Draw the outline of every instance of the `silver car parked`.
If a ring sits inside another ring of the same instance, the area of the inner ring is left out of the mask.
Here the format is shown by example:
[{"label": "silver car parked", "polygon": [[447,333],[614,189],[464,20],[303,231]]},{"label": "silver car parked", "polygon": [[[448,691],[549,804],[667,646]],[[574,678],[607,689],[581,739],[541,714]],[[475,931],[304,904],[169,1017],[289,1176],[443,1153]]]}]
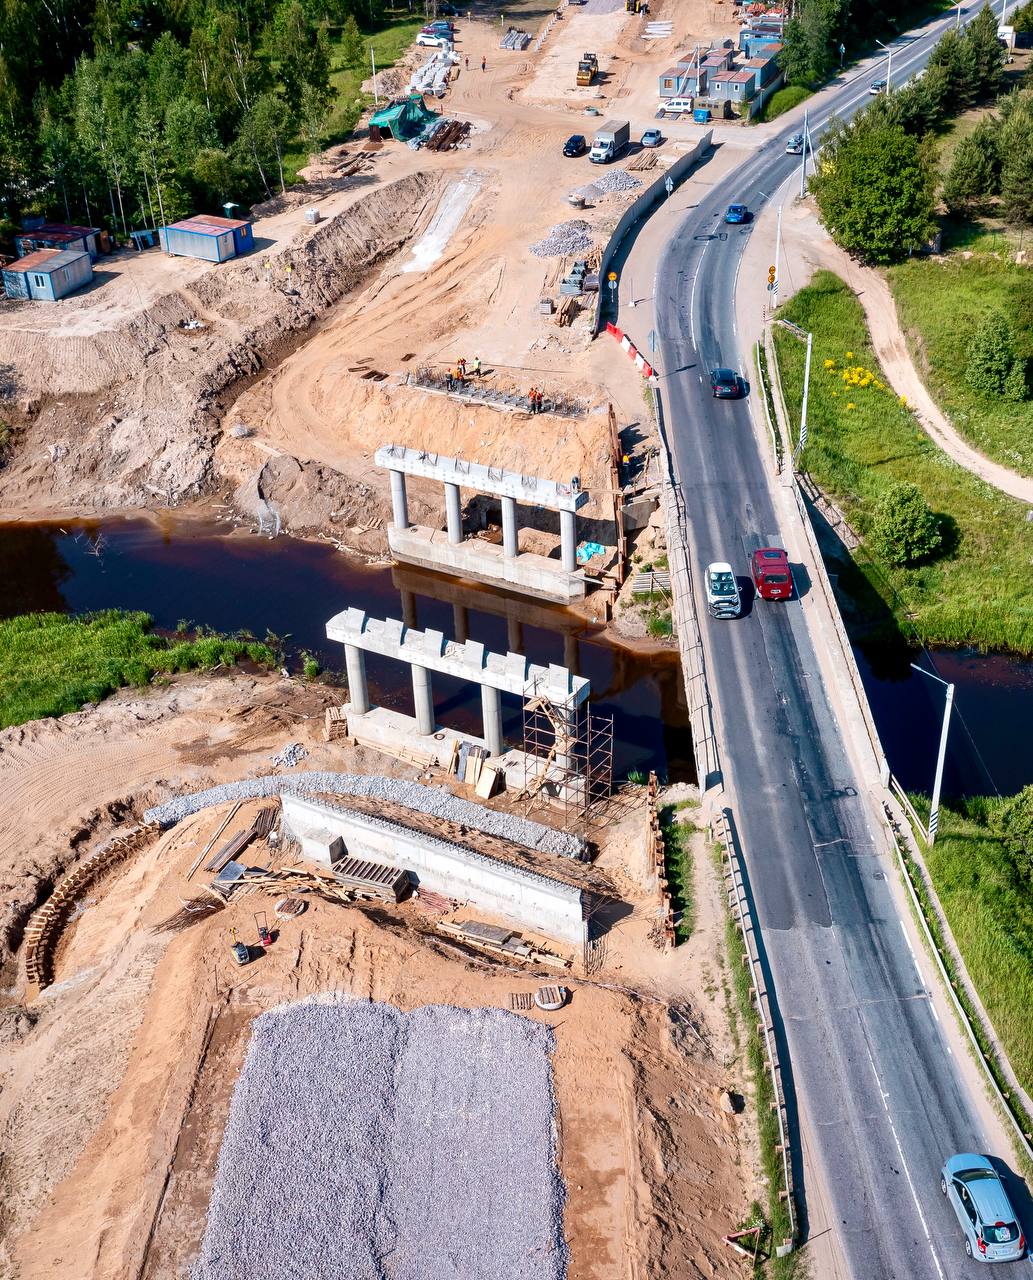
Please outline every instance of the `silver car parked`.
[{"label": "silver car parked", "polygon": [[998,1174],[986,1156],[975,1154],[957,1154],[948,1159],[941,1172],[940,1188],[954,1209],[964,1233],[966,1253],[974,1259],[989,1263],[1017,1261],[1023,1258],[1026,1252],[1024,1236],[1016,1214],[1009,1201]]}]

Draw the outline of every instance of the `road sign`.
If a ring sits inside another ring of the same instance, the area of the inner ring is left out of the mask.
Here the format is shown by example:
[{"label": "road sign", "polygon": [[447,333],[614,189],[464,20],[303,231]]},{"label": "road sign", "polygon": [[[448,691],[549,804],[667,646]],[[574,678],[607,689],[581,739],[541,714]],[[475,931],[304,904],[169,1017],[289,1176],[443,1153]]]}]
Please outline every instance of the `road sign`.
[{"label": "road sign", "polygon": [[657,346],[657,336],[655,330],[651,329],[648,334],[647,341],[648,347],[651,354],[656,352]]},{"label": "road sign", "polygon": [[609,272],[607,277],[610,282],[615,282],[617,279],[617,273],[613,271]]},{"label": "road sign", "polygon": [[616,290],[617,286],[617,282],[615,276],[610,276],[609,283],[609,287],[612,293]]},{"label": "road sign", "polygon": [[668,198],[672,195],[674,187],[674,182],[670,175],[665,176],[664,183]]}]

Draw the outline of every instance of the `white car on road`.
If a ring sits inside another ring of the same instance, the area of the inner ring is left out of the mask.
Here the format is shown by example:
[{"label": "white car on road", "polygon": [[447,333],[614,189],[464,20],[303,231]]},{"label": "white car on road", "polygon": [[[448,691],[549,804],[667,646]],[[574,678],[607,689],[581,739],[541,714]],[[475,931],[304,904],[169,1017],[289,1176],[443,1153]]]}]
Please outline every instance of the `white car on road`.
[{"label": "white car on road", "polygon": [[707,566],[705,574],[705,588],[709,613],[716,618],[735,618],[741,614],[741,598],[737,581],[730,564],[723,562],[715,562]]}]

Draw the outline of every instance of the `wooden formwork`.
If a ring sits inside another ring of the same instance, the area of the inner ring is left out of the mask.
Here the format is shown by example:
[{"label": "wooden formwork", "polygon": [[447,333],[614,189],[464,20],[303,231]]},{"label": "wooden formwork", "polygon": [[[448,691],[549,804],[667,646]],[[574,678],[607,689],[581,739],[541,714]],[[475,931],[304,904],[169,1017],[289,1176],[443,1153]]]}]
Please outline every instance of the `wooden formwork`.
[{"label": "wooden formwork", "polygon": [[111,839],[87,857],[69,874],[60,881],[48,899],[31,917],[25,931],[25,967],[27,983],[41,991],[53,981],[52,962],[53,952],[68,911],[90,883],[101,873],[125,858],[160,831],[159,823],[148,823],[134,828]]}]

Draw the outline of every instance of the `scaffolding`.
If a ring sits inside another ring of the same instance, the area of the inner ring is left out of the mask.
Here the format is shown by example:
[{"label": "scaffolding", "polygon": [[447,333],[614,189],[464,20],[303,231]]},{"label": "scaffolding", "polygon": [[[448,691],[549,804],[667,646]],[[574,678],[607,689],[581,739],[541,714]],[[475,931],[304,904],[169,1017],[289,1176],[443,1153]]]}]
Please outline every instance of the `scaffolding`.
[{"label": "scaffolding", "polygon": [[549,809],[563,830],[584,830],[613,797],[613,757],[614,733],[612,716],[591,711],[587,705],[553,701],[540,691],[537,679],[525,692],[523,711],[523,739],[524,785],[521,794],[528,816],[537,809]]}]

